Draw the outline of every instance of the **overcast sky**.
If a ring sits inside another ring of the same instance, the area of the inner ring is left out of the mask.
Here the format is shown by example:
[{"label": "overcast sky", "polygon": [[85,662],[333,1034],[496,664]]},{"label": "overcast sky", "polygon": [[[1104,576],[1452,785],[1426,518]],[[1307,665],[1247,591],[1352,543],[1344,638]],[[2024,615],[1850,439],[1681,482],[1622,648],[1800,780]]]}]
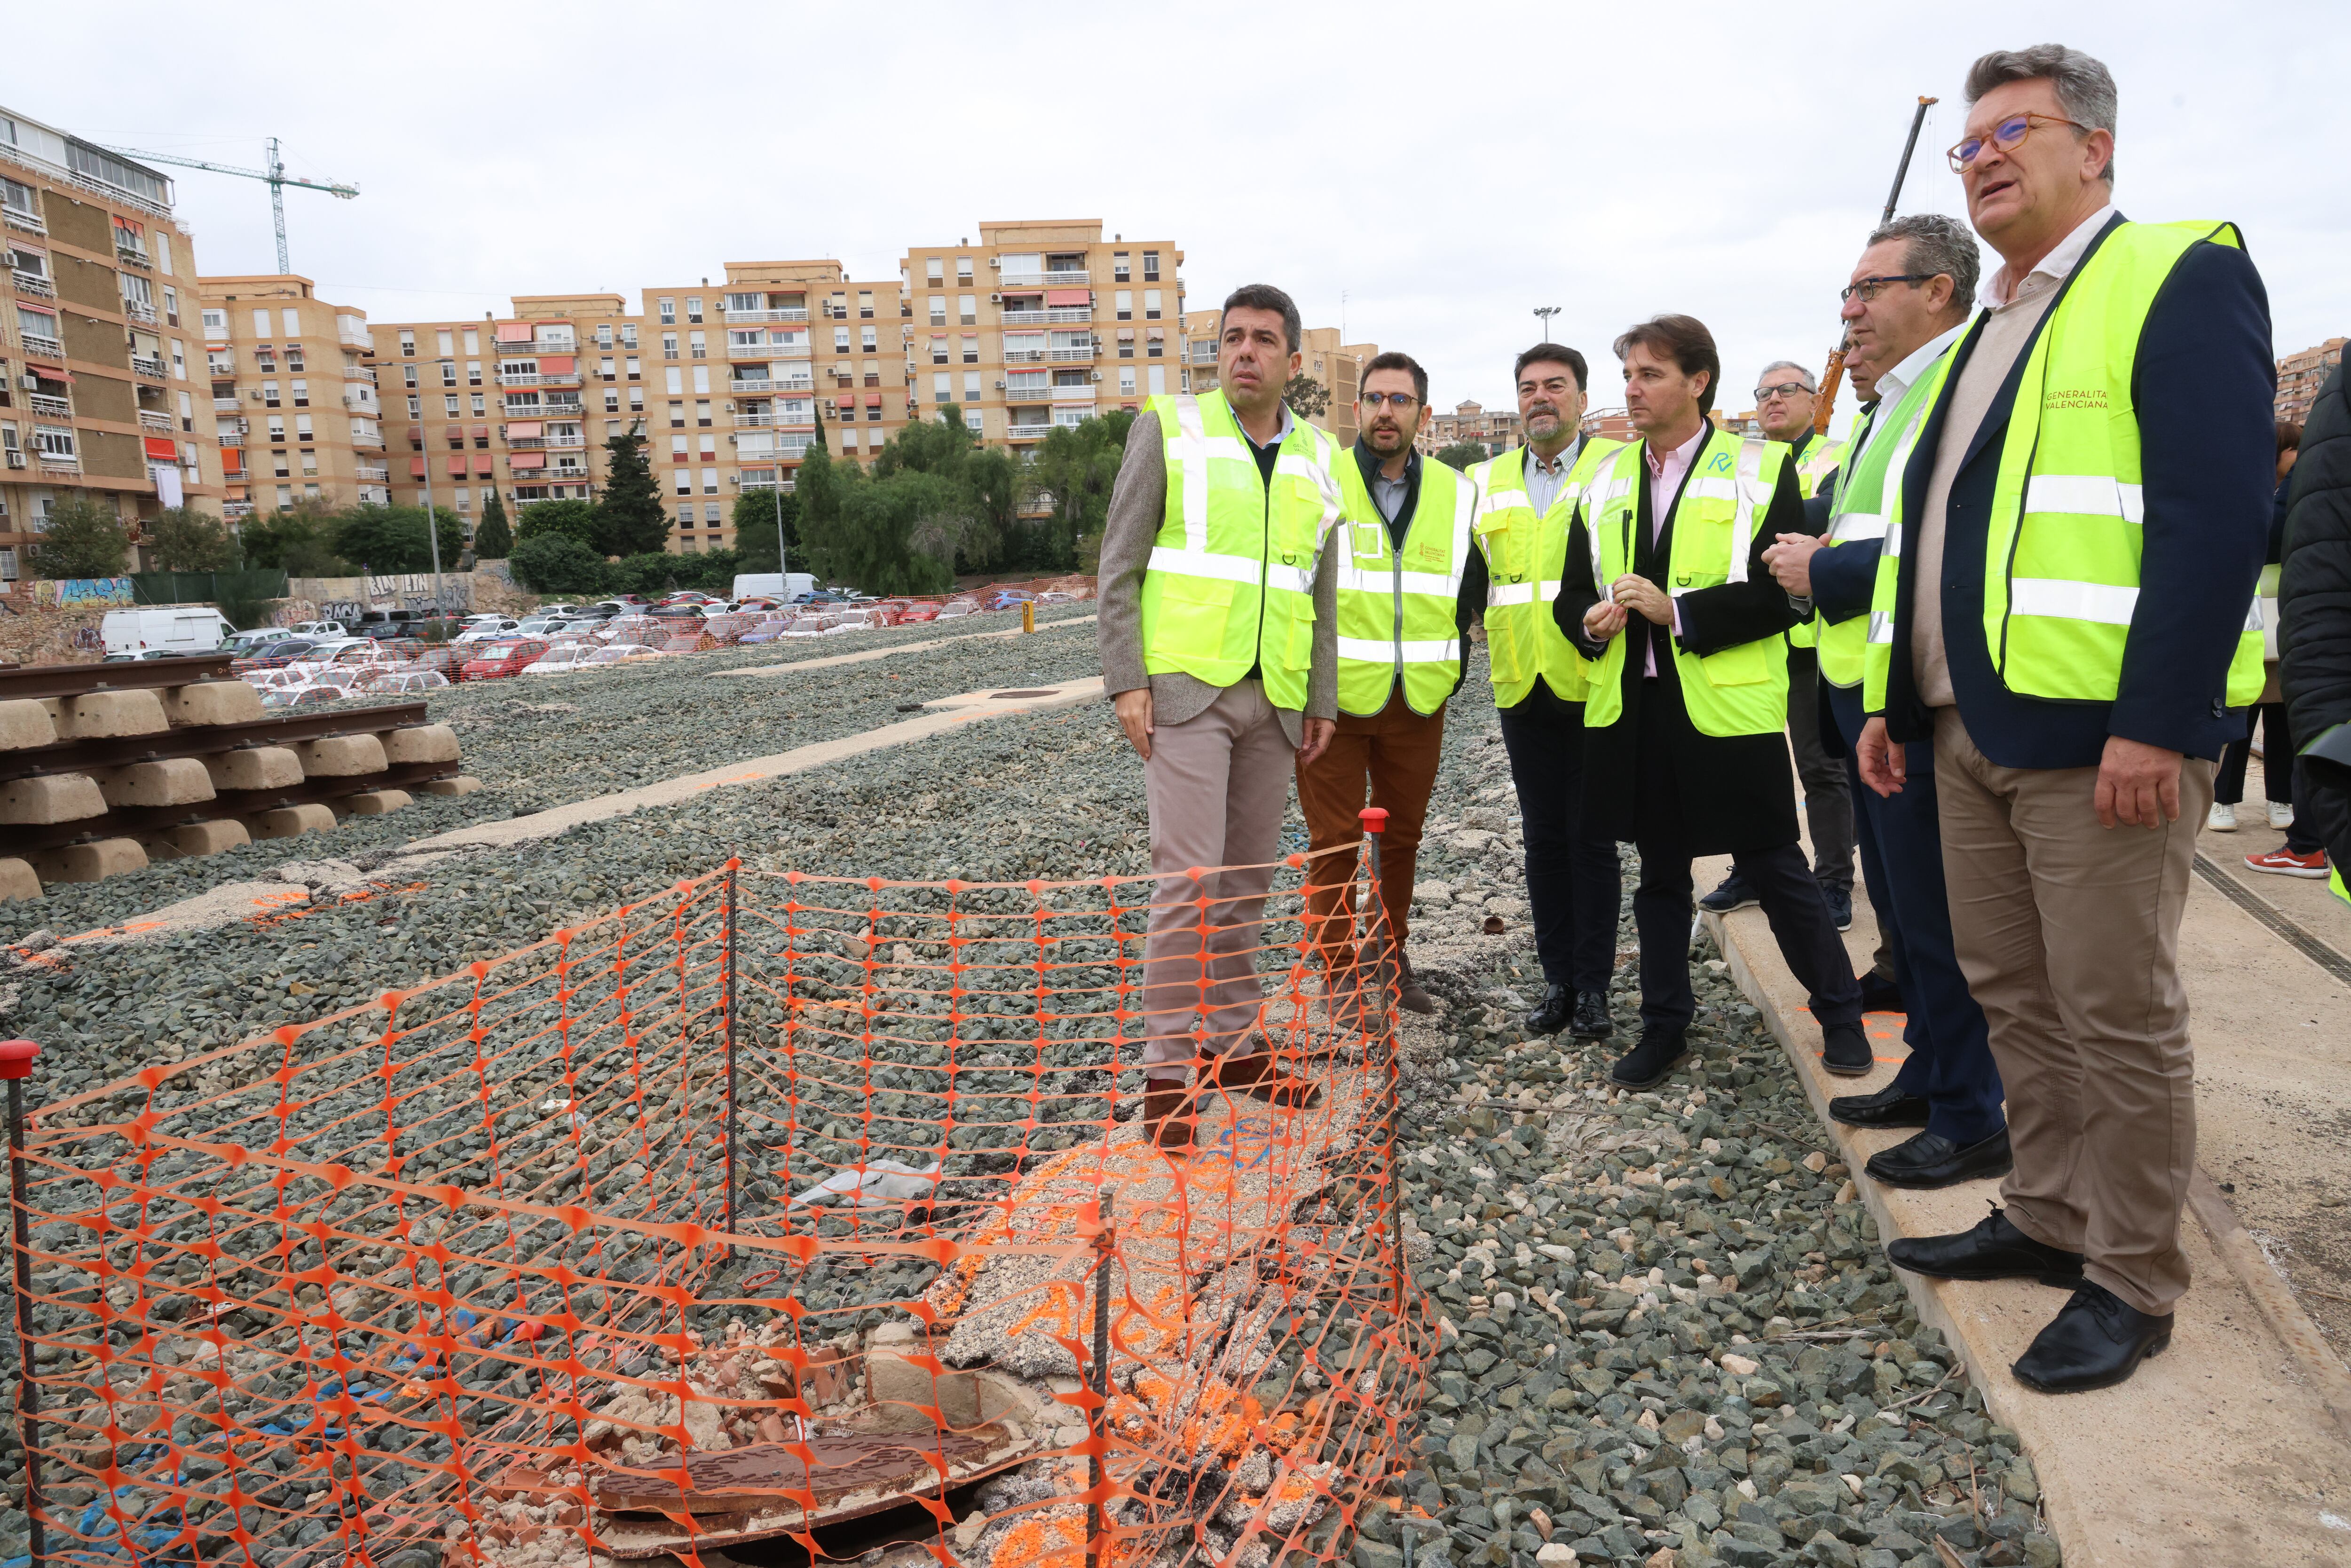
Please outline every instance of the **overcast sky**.
[{"label": "overcast sky", "polygon": [[[2267,279],[2280,353],[2351,330],[2345,256],[2351,252],[2351,107],[2344,88],[2351,6],[2304,0],[2251,8],[2172,4],[1960,7],[1942,21],[1896,6],[1787,5],[1782,24],[1751,8],[1384,5],[955,6],[418,4],[289,10],[278,21],[214,26],[200,9],[119,2],[47,11],[38,73],[20,48],[0,68],[0,102],[92,140],[255,167],[276,133],[293,172],[358,182],[359,200],[287,193],[293,267],[381,322],[500,310],[511,294],[668,285],[719,273],[726,259],[840,256],[857,277],[890,277],[906,246],[972,235],[982,218],[1096,217],[1129,236],[1176,240],[1195,308],[1246,280],[1288,287],[1312,325],[1338,325],[1425,361],[1435,403],[1509,402],[1510,359],[1536,336],[1535,306],[1561,306],[1553,334],[1592,357],[1596,403],[1617,402],[1609,340],[1628,322],[1665,309],[1696,313],[1716,329],[1733,409],[1770,359],[1819,362],[1835,338],[1834,296],[1880,211],[1916,96],[1937,95],[1901,210],[1965,211],[1941,151],[1959,138],[1964,68],[1981,50],[2057,39],[2105,58],[2121,85],[2117,204],[2137,219],[2233,218]],[[274,271],[266,190],[256,182],[172,169],[206,273]]]}]

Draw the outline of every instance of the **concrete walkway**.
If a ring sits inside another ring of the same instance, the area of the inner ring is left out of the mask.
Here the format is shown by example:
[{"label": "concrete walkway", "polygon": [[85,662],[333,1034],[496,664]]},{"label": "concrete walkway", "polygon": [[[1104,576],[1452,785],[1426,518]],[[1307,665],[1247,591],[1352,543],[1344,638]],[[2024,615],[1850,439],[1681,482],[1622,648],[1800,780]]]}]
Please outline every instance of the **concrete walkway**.
[{"label": "concrete walkway", "polygon": [[[2202,850],[2217,864],[2192,890],[2181,932],[2199,1058],[2199,1177],[2183,1228],[2197,1283],[2180,1305],[2173,1344],[2119,1389],[2056,1399],[2026,1391],[2008,1370],[2065,1298],[2031,1282],[1938,1282],[1900,1274],[1924,1316],[1952,1338],[1993,1416],[2018,1431],[2042,1480],[2051,1521],[2072,1568],[2199,1568],[2351,1563],[2351,1377],[2325,1331],[2351,1329],[2351,1252],[2342,1200],[2351,1178],[2351,988],[2321,959],[2351,952],[2351,911],[2325,904],[2323,885],[2228,869],[2283,837],[2265,829],[2203,837]],[[1927,1194],[1880,1188],[1859,1173],[1869,1154],[1909,1135],[1828,1124],[1826,1099],[1883,1087],[1904,1054],[1898,1014],[1869,1016],[1880,1066],[1865,1080],[1833,1079],[1820,1066],[1819,1033],[1758,909],[1708,920],[1732,974],[1787,1048],[1885,1238],[1962,1230],[1980,1219],[1998,1186],[1986,1181]],[[2320,949],[2316,959],[2208,880],[2232,881]],[[1858,969],[1868,965],[1876,928],[1859,888],[1847,945]],[[1728,869],[1728,859],[1700,862],[1701,892]]]},{"label": "concrete walkway", "polygon": [[1039,624],[1035,633],[1024,633],[1017,624],[1007,630],[958,634],[833,655],[770,664],[735,667],[706,672],[713,679],[747,676],[770,677],[872,661],[952,645],[971,640],[1012,638],[1027,635],[1041,635],[1068,628],[1092,624],[1097,616],[1090,614]]}]

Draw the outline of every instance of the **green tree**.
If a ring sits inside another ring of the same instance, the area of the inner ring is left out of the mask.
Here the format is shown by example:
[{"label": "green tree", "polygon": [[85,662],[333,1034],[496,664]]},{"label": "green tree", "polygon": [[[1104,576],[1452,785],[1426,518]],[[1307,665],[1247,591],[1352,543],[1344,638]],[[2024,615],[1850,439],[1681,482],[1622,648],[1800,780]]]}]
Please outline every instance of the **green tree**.
[{"label": "green tree", "polygon": [[1300,418],[1311,419],[1325,414],[1329,408],[1329,392],[1322,383],[1301,371],[1289,379],[1283,390],[1283,399]]},{"label": "green tree", "polygon": [[30,565],[36,577],[61,580],[120,576],[127,570],[130,556],[129,532],[125,524],[110,509],[77,497],[52,505],[39,539],[31,551]]},{"label": "green tree", "polygon": [[550,533],[568,537],[599,556],[609,553],[602,549],[605,527],[596,506],[582,499],[564,499],[532,502],[518,508],[515,535],[516,546]]},{"label": "green tree", "polygon": [[289,507],[249,519],[239,531],[239,541],[247,567],[282,570],[294,577],[326,577],[348,575],[351,568],[337,555],[332,541],[340,515],[321,501],[306,497]]},{"label": "green tree", "polygon": [[513,538],[501,497],[494,488],[489,493],[475,532],[474,547],[476,557],[481,559],[505,559],[508,555],[513,546]]},{"label": "green tree", "polygon": [[1475,465],[1487,461],[1490,455],[1484,444],[1469,441],[1457,441],[1433,454],[1436,460],[1458,471],[1466,471]]},{"label": "green tree", "polygon": [[586,541],[608,555],[626,556],[666,550],[672,528],[644,453],[643,437],[624,431],[604,443],[609,463],[601,503],[598,507],[599,536]]},{"label": "green tree", "polygon": [[1031,499],[1050,504],[1050,516],[1043,524],[1028,527],[1010,564],[1059,572],[1074,569],[1082,553],[1080,541],[1099,536],[1106,519],[1109,499],[1123,455],[1124,443],[1134,416],[1120,411],[1052,431],[1029,462],[1027,476]]},{"label": "green tree", "polygon": [[592,548],[563,531],[544,531],[517,542],[507,560],[518,584],[539,594],[587,595],[606,592],[611,575],[611,570]]},{"label": "green tree", "polygon": [[218,518],[188,507],[164,508],[149,527],[157,569],[167,571],[214,572],[233,569],[237,563],[236,543]]},{"label": "green tree", "polygon": [[780,507],[784,549],[792,562],[797,565],[800,550],[799,525],[801,503],[797,492],[779,495],[772,490],[755,490],[739,494],[733,506],[732,517],[740,570],[748,573],[772,572],[782,570],[777,563],[778,516]]},{"label": "green tree", "polygon": [[[364,505],[352,507],[335,523],[331,536],[336,555],[369,574],[422,573],[433,570],[433,536],[423,507]],[[441,531],[444,568],[455,559],[462,524],[454,511],[435,507],[433,523]]]}]

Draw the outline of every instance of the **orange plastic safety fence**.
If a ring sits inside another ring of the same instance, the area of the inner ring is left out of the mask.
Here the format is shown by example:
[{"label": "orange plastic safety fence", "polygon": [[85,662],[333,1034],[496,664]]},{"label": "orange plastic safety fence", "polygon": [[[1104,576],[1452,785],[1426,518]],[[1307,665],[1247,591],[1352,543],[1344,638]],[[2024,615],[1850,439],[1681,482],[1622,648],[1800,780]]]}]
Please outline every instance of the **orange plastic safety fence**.
[{"label": "orange plastic safety fence", "polygon": [[871,1552],[1001,1568],[1151,1562],[1171,1550],[1243,1564],[1343,1552],[1356,1511],[1404,1456],[1427,1322],[1400,1263],[1390,985],[1365,865],[1297,857],[1186,876],[977,885],[718,872],[460,973],[42,1108],[26,1120],[18,1196],[29,1268],[27,1451],[46,1559],[59,1563],[590,1564],[784,1542],[821,1562]]}]

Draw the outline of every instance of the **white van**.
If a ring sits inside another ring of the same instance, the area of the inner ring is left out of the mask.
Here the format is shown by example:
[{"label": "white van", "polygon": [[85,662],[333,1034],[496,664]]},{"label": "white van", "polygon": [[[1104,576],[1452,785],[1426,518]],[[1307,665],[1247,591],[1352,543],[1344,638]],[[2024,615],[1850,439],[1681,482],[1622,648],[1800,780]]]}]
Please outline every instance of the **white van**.
[{"label": "white van", "polygon": [[816,583],[813,574],[799,572],[738,574],[732,580],[731,599],[737,603],[747,598],[763,596],[777,599],[787,603],[793,602],[800,596],[814,592]]},{"label": "white van", "polygon": [[236,630],[212,606],[141,607],[107,612],[102,619],[100,630],[105,653],[135,653],[146,650],[193,653],[212,651]]}]

